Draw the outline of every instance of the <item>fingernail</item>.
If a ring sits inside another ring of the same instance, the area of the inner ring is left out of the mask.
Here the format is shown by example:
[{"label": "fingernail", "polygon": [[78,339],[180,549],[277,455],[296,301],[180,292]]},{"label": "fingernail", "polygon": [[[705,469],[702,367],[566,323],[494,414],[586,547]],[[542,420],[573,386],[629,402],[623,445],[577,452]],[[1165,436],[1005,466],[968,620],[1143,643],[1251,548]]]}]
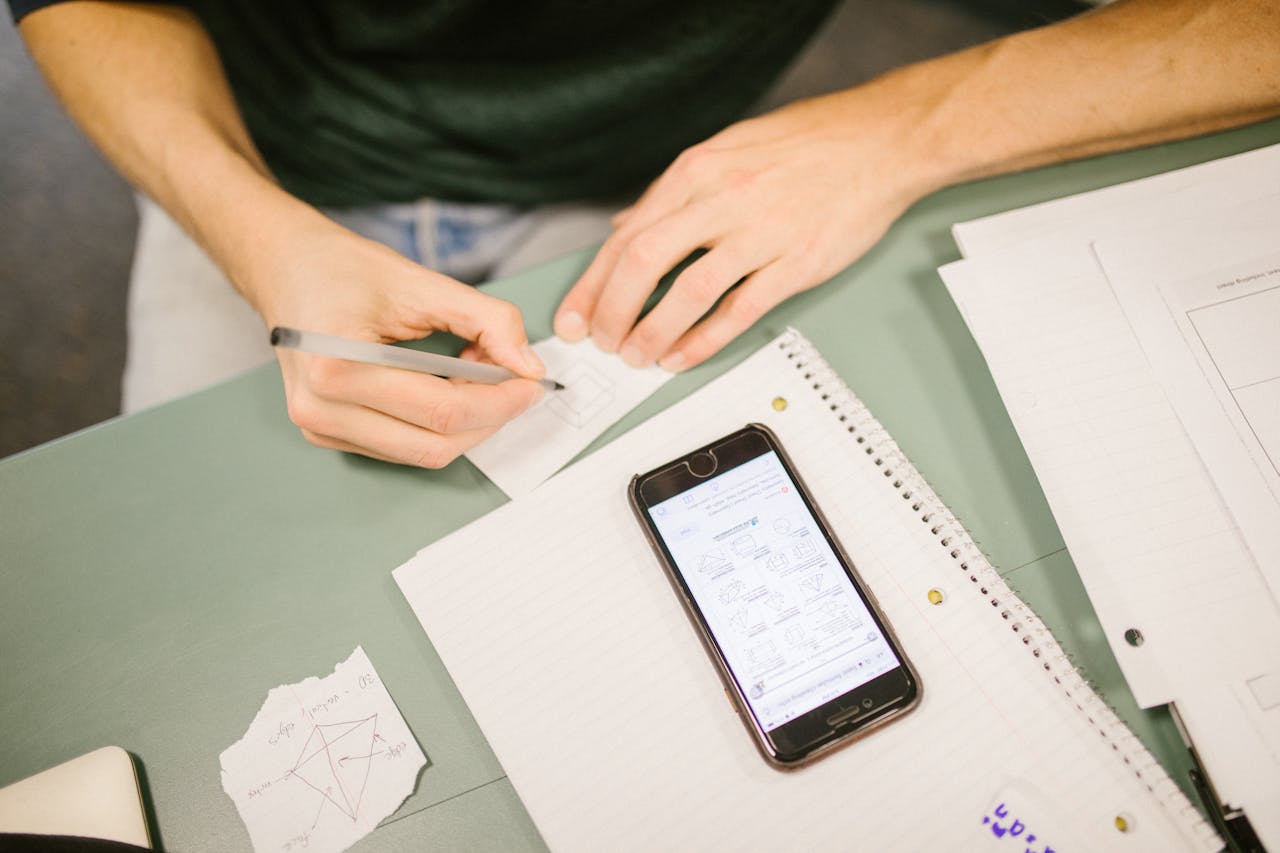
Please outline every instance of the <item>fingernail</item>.
[{"label": "fingernail", "polygon": [[636,345],[632,344],[627,344],[622,347],[619,354],[626,363],[631,366],[637,368],[643,368],[648,366],[651,362],[647,359]]},{"label": "fingernail", "polygon": [[526,343],[520,348],[520,353],[525,363],[527,371],[532,374],[540,376],[545,372],[545,367],[530,345]]},{"label": "fingernail", "polygon": [[580,340],[586,336],[587,330],[586,324],[581,315],[574,311],[566,311],[555,318],[554,326],[557,336],[569,342],[574,342]]},{"label": "fingernail", "polygon": [[685,365],[686,358],[683,352],[674,352],[665,356],[658,361],[659,366],[668,371],[673,372],[677,372]]}]

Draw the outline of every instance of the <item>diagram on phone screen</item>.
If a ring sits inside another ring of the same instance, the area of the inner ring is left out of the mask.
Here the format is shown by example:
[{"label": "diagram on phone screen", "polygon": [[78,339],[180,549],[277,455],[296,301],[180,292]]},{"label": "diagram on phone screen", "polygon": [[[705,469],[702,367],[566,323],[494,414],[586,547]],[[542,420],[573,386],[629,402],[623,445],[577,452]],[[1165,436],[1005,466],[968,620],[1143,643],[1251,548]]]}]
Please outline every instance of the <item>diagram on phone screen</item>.
[{"label": "diagram on phone screen", "polygon": [[796,491],[788,484],[777,457],[767,455],[751,460],[695,486],[659,505],[666,512],[653,512],[654,521],[730,669],[741,684],[758,719],[781,723],[898,665],[882,639],[865,640],[871,617],[828,539]]},{"label": "diagram on phone screen", "polygon": [[772,640],[749,648],[747,651],[747,658],[754,664],[760,664],[770,660],[776,656],[777,649]]},{"label": "diagram on phone screen", "polygon": [[719,574],[731,568],[731,564],[724,553],[723,549],[717,548],[701,555],[698,564],[698,571],[709,574]]},{"label": "diagram on phone screen", "polygon": [[727,604],[734,602],[740,598],[746,586],[740,581],[734,580],[724,586],[721,590],[719,596],[722,603]]}]

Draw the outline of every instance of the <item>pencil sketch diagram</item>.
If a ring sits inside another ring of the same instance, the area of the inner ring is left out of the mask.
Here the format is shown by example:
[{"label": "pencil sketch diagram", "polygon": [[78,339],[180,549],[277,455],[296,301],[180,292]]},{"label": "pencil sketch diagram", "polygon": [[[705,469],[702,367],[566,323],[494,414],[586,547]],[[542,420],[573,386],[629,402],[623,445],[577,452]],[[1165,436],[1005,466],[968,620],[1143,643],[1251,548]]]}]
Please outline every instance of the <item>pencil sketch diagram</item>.
[{"label": "pencil sketch diagram", "polygon": [[342,853],[402,804],[427,760],[362,648],[357,646],[347,660],[337,662],[331,674],[273,687],[242,737],[219,755],[222,789],[232,798],[249,834],[254,850],[285,853]]},{"label": "pencil sketch diagram", "polygon": [[614,386],[608,378],[593,366],[586,364],[576,364],[556,378],[565,386],[564,390],[547,395],[547,409],[575,429],[581,429],[608,408],[615,396]]},{"label": "pencil sketch diagram", "polygon": [[734,539],[731,544],[734,552],[740,556],[745,556],[756,550],[756,543],[754,537],[749,534],[742,534]]},{"label": "pencil sketch diagram", "polygon": [[822,590],[824,577],[820,574],[815,574],[800,582],[801,588],[812,595],[816,595]]},{"label": "pencil sketch diagram", "polygon": [[316,824],[329,803],[353,822],[359,817],[361,803],[368,783],[374,756],[381,754],[382,739],[377,730],[377,713],[363,719],[330,724],[314,724],[294,765],[286,774],[285,779],[296,779],[319,794]]}]

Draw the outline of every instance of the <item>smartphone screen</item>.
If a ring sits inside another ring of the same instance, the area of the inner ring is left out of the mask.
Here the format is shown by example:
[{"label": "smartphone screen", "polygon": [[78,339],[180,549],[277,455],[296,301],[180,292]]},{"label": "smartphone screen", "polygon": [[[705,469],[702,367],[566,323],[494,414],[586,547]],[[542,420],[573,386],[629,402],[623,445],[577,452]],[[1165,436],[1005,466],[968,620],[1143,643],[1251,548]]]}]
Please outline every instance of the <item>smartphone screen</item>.
[{"label": "smartphone screen", "polygon": [[772,439],[755,447],[756,435],[697,452],[713,460],[714,474],[693,477],[685,459],[648,481],[638,478],[641,507],[696,611],[760,733],[783,762],[841,737],[858,727],[844,724],[907,708],[915,699],[915,681],[867,595],[857,586],[840,553]]}]

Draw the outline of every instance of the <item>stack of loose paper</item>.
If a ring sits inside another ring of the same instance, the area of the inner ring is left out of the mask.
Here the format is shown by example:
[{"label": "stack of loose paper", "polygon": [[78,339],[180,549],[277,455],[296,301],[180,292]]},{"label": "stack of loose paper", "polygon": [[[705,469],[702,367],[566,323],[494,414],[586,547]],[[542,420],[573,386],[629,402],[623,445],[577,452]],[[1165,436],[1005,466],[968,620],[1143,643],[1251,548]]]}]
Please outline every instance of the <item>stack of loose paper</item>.
[{"label": "stack of loose paper", "polygon": [[1142,706],[1175,702],[1224,802],[1244,809],[1267,846],[1280,847],[1280,445],[1280,146],[956,226],[953,232],[967,258],[940,271],[982,350],[1129,684]]}]

